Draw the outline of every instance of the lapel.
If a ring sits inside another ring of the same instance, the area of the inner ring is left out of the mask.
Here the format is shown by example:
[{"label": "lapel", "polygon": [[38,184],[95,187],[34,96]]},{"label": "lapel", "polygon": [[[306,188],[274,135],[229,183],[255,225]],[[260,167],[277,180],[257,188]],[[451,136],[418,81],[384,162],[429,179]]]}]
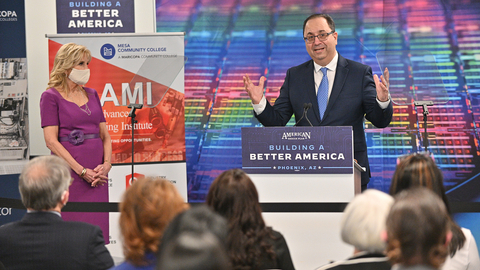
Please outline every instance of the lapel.
[{"label": "lapel", "polygon": [[[345,58],[343,58],[339,53],[338,55],[338,59],[337,68],[334,80],[334,82],[332,90],[327,106],[324,117],[328,114],[333,107],[335,103],[336,100],[340,94],[345,83],[349,71],[348,67],[347,69],[348,64]],[[317,112],[318,110],[318,101],[317,103]]]},{"label": "lapel", "polygon": [[307,94],[306,98],[305,103],[312,103],[312,108],[309,110],[313,110],[318,123],[320,123],[320,118],[318,102],[316,93],[314,77],[314,64],[313,60],[310,60],[305,67],[306,71],[304,72],[299,73],[301,74],[305,74],[305,76],[304,80],[306,83]]}]

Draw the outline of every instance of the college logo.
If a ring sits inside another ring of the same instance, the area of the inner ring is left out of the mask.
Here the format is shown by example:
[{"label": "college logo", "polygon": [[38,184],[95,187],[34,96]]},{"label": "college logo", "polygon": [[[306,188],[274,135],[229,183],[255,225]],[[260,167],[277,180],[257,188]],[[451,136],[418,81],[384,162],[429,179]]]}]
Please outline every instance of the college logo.
[{"label": "college logo", "polygon": [[17,15],[15,11],[5,10],[0,10],[0,21],[17,21]]},{"label": "college logo", "polygon": [[0,10],[0,17],[17,17],[17,15],[15,11],[5,10]]},{"label": "college logo", "polygon": [[112,45],[107,43],[103,45],[100,50],[100,53],[104,59],[108,60],[113,58],[115,55],[115,47]]},{"label": "college logo", "polygon": [[145,175],[137,173],[134,173],[133,177],[132,178],[132,174],[126,175],[126,188],[129,188],[137,179],[145,177]]}]

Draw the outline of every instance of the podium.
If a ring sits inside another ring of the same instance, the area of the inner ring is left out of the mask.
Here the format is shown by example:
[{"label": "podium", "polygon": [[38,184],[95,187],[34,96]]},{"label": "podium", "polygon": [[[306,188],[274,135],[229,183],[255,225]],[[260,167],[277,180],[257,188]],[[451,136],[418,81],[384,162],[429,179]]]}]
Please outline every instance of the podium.
[{"label": "podium", "polygon": [[256,186],[260,197],[260,202],[344,202],[348,203],[354,195],[361,192],[360,176],[363,168],[353,160],[353,132],[352,127],[326,127],[272,127],[242,128],[242,169],[249,174]]},{"label": "podium", "polygon": [[263,216],[267,224],[282,233],[287,241],[295,267],[299,269],[314,269],[331,261],[346,259],[353,253],[353,247],[342,242],[340,234],[340,224],[343,207],[352,200],[355,195],[361,192],[361,176],[362,168],[353,160],[353,132],[352,127],[327,127],[254,127],[242,128],[242,169],[247,172],[257,188],[260,202],[263,208],[268,207],[270,211],[264,211]]}]

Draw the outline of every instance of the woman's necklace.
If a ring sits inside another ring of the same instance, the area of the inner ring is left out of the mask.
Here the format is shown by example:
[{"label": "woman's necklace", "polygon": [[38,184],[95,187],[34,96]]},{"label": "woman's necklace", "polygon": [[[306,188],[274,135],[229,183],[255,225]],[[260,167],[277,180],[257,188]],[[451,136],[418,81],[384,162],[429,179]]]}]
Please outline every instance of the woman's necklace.
[{"label": "woman's necklace", "polygon": [[79,108],[81,110],[87,114],[89,117],[91,114],[91,112],[88,106],[88,100],[85,95],[84,95],[82,90],[80,90],[81,92],[81,94],[86,101],[84,105],[85,105],[85,109],[84,109],[80,106],[77,105]]},{"label": "woman's necklace", "polygon": [[86,99],[85,95],[84,98],[86,101],[85,105],[85,109],[83,109],[80,105],[79,108],[83,111],[89,116],[91,115],[91,112],[88,106],[88,99]]}]

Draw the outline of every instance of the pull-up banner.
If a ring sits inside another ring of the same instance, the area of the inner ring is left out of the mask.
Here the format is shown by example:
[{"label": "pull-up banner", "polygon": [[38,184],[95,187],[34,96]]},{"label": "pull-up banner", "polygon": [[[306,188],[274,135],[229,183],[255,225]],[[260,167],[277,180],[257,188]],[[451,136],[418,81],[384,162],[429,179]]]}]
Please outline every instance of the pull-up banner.
[{"label": "pull-up banner", "polygon": [[[102,34],[80,35],[49,35],[49,62],[51,71],[56,53],[62,45],[71,42],[86,46],[92,52],[92,59],[89,65],[91,72],[90,81],[85,85],[96,90],[100,99],[108,130],[112,140],[112,153],[111,162],[115,165],[109,175],[109,202],[118,202],[123,192],[136,177],[151,176],[165,178],[173,182],[183,197],[187,199],[186,174],[184,108],[184,33],[157,33],[155,34]],[[131,176],[132,148],[132,127],[128,104],[143,104],[143,108],[136,110],[136,117],[134,146],[135,176]]]},{"label": "pull-up banner", "polygon": [[0,42],[0,187],[0,226],[7,223],[21,219],[25,213],[25,210],[17,209],[8,204],[5,200],[16,200],[22,206],[18,189],[18,176],[29,159],[29,131],[27,77],[26,39],[25,28],[25,1],[0,1],[0,31],[1,35]]}]

